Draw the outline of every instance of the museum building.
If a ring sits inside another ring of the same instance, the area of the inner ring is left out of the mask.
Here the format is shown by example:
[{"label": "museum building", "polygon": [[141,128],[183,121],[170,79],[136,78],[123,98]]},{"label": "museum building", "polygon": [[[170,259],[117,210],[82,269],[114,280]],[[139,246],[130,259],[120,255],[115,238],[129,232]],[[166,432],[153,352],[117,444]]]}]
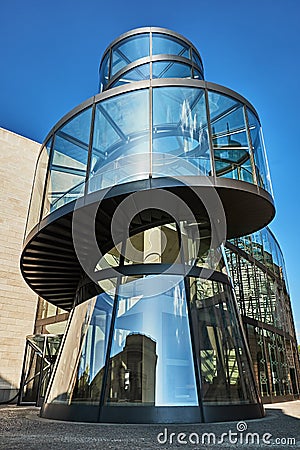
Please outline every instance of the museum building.
[{"label": "museum building", "polygon": [[[225,87],[205,81],[202,60],[196,48],[183,36],[162,28],[150,27],[132,30],[116,39],[106,50],[101,61],[99,93],[78,106],[59,121],[45,139],[37,160],[20,264],[25,281],[40,298],[34,335],[28,338],[22,374],[21,399],[26,397],[26,380],[30,371],[37,370],[28,356],[34,347],[49,346],[47,377],[42,377],[35,388],[42,399],[41,417],[75,421],[148,423],[203,422],[259,418],[264,416],[263,402],[299,398],[299,359],[283,257],[277,241],[267,226],[275,215],[272,189],[259,118],[255,109],[244,97]],[[67,322],[61,343],[57,327]]]}]

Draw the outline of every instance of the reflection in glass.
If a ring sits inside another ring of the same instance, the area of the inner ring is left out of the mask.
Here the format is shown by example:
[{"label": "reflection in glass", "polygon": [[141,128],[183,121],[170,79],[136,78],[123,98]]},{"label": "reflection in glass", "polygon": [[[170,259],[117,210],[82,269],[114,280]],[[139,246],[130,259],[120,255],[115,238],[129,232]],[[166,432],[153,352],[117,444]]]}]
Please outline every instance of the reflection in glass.
[{"label": "reflection in glass", "polygon": [[195,342],[198,347],[198,355],[201,368],[203,402],[207,404],[232,404],[253,403],[257,401],[254,384],[251,378],[249,363],[245,351],[245,344],[235,310],[231,293],[229,287],[213,281],[190,278],[190,295],[192,320],[194,324]]},{"label": "reflection in glass", "polygon": [[127,239],[125,248],[124,261],[124,265],[135,264],[172,264],[180,263],[181,261],[179,238],[175,223],[171,223],[163,226],[155,227],[149,229],[135,235]]},{"label": "reflection in glass", "polygon": [[[222,272],[228,275],[226,269],[221,247],[214,248],[211,244],[211,236],[209,223],[190,223],[187,221],[182,221],[177,225],[172,223],[150,228],[134,235],[121,242],[101,258],[95,266],[95,272],[112,267],[116,267],[120,265],[149,264],[184,264],[187,266],[195,266]],[[124,263],[120,257],[121,247],[124,258]],[[154,209],[150,214],[156,215]]]},{"label": "reflection in glass", "polygon": [[99,403],[109,333],[111,320],[112,307],[114,299],[114,290],[99,295],[79,305],[74,309],[69,326],[52,385],[47,401],[49,403],[61,403],[66,404],[79,403]]},{"label": "reflection in glass", "polygon": [[153,90],[153,176],[209,175],[210,171],[210,160],[205,102],[204,90],[191,88],[179,87],[162,87]]},{"label": "reflection in glass", "polygon": [[180,56],[190,58],[190,53],[188,45],[183,42],[173,37],[163,34],[153,33],[152,38],[152,55],[160,54],[164,54]]},{"label": "reflection in glass", "polygon": [[150,170],[150,158],[144,156],[149,153],[149,91],[145,89],[119,95],[97,104],[96,109],[89,187],[90,192],[109,186],[115,185],[119,183],[131,181],[148,177]]},{"label": "reflection in glass", "polygon": [[137,81],[146,80],[150,78],[150,64],[148,63],[149,64],[144,64],[134,68],[130,70],[121,76],[117,78],[117,80],[113,83],[112,83],[111,87],[115,87],[133,82]]},{"label": "reflection in glass", "polygon": [[258,185],[262,187],[268,191],[268,192],[272,193],[271,183],[270,176],[263,142],[261,128],[258,120],[248,107],[247,112],[252,145],[255,164],[258,183]]},{"label": "reflection in glass", "polygon": [[[131,406],[146,405],[165,406],[198,405],[195,377],[185,292],[183,277],[177,276],[149,276],[142,278],[124,277],[119,293],[117,315],[115,322],[109,369],[108,383],[106,393],[106,404],[111,405],[115,404]],[[153,290],[153,283],[155,283],[155,294]]]},{"label": "reflection in glass", "polygon": [[[197,66],[203,70],[203,66],[199,56],[198,55],[195,51],[196,50],[192,49],[192,59],[197,65]],[[203,79],[203,76],[201,76],[201,79]]]},{"label": "reflection in glass", "polygon": [[208,93],[213,143],[216,174],[218,176],[236,179],[253,183],[253,177],[244,115],[243,105],[235,99],[209,91]]},{"label": "reflection in glass", "polygon": [[200,80],[203,79],[202,73],[198,70],[194,68],[193,71],[193,78],[196,79]]},{"label": "reflection in glass", "polygon": [[104,57],[101,64],[100,71],[100,78],[99,76],[100,85],[99,92],[102,92],[103,90],[106,86],[109,80],[109,54],[110,56],[109,50]]},{"label": "reflection in glass", "polygon": [[44,206],[43,216],[74,200],[83,195],[86,176],[91,119],[91,108],[85,110],[76,116],[56,132],[55,134],[50,171],[47,182],[46,196]]},{"label": "reflection in glass", "polygon": [[25,236],[29,233],[34,226],[39,222],[40,218],[44,188],[45,183],[50,151],[51,147],[52,139],[50,139],[45,146],[41,152],[38,159],[34,181],[33,185],[31,198],[28,216],[26,227]]},{"label": "reflection in glass", "polygon": [[221,247],[214,247],[211,242],[211,230],[209,220],[204,220],[197,223],[191,223],[187,221],[182,221],[180,224],[181,239],[183,250],[183,257],[184,263],[190,266],[195,266],[215,270],[227,274],[224,260]]},{"label": "reflection in glass", "polygon": [[263,396],[270,396],[270,380],[268,372],[268,367],[265,349],[263,336],[262,329],[255,327],[251,325],[247,324],[247,332],[250,354],[251,354],[254,370],[260,387],[260,391]]},{"label": "reflection in glass", "polygon": [[137,60],[143,57],[149,56],[149,34],[138,34],[140,35],[133,36],[121,41],[120,43],[115,45],[112,50],[111,78],[120,70],[132,62]]},{"label": "reflection in glass", "polygon": [[192,71],[191,66],[183,63],[168,61],[161,61],[157,62],[153,62],[152,67],[152,77],[155,78],[192,78]]}]

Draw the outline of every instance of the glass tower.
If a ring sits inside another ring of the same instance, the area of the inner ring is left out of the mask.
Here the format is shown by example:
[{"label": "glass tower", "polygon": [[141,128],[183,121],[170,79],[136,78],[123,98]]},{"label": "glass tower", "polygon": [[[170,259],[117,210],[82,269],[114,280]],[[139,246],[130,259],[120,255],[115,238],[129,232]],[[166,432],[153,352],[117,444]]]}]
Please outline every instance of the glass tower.
[{"label": "glass tower", "polygon": [[235,240],[258,231],[271,221],[275,213],[272,190],[259,118],[253,106],[244,98],[230,89],[205,81],[202,60],[196,48],[183,36],[166,29],[150,27],[133,30],[117,38],[105,51],[100,66],[100,92],[67,114],[51,131],[44,142],[38,159],[21,260],[21,268],[25,280],[41,297],[61,308],[71,311],[65,335],[41,413],[43,417],[83,421],[148,423],[163,422],[197,422],[259,418],[264,414],[254,368],[232,283],[232,264],[224,245],[227,239]]}]

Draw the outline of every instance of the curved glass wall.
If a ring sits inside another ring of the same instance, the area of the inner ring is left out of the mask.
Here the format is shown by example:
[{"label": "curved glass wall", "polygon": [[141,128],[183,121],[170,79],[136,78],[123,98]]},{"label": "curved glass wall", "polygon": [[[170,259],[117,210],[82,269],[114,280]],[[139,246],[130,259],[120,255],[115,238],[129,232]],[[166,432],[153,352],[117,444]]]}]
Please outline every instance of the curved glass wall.
[{"label": "curved glass wall", "polygon": [[90,180],[88,188],[90,192],[103,188],[130,181],[147,178],[150,172],[150,149],[149,96],[147,90],[138,90],[114,97],[98,103],[96,106],[90,171],[89,178]]},{"label": "curved glass wall", "polygon": [[[211,89],[185,85],[168,86],[164,85],[155,87],[131,90],[104,98],[96,97],[95,101],[53,132],[53,144],[50,152],[51,137],[39,158],[37,166],[27,229],[27,234],[39,220],[41,207],[43,217],[86,193],[128,182],[156,177],[197,176],[224,177],[252,183],[271,191],[269,175],[262,142],[258,119],[242,101]],[[46,177],[45,193],[42,187]]]},{"label": "curved glass wall", "polygon": [[[105,404],[113,406],[114,404],[130,406],[148,405],[161,406],[179,406],[184,405],[197,406],[198,402],[192,351],[185,290],[183,277],[177,276],[149,276],[142,277],[123,277],[119,289],[117,312],[111,346],[109,364],[109,370],[105,395]],[[152,282],[159,283],[160,294],[153,295]]]},{"label": "curved glass wall", "polygon": [[254,234],[231,240],[227,244],[226,251],[229,269],[236,293],[239,308],[246,332],[257,381],[265,401],[274,401],[276,397],[291,399],[299,394],[299,384],[297,377],[299,366],[297,346],[291,306],[287,283],[284,260],[278,243],[269,229],[265,228]]},{"label": "curved glass wall", "polygon": [[122,76],[118,77],[116,81],[111,84],[111,88],[131,83],[135,81],[146,80],[150,79],[150,63],[146,63],[148,64],[143,64],[136,67],[125,72]]},{"label": "curved glass wall", "polygon": [[[120,276],[118,283],[112,281],[117,288],[101,294],[76,306],[72,313],[61,354],[53,376],[50,389],[44,406],[47,412],[47,405],[93,405],[111,407],[132,407],[193,406],[198,408],[200,404],[212,406],[252,404],[257,403],[257,394],[251,375],[250,366],[230,287],[219,282],[191,277],[186,285],[183,275],[149,275]],[[154,282],[157,292],[152,291]]]},{"label": "curved glass wall", "polygon": [[33,185],[31,196],[30,205],[26,226],[25,235],[40,221],[41,210],[42,204],[48,165],[49,161],[49,156],[52,144],[52,137],[45,145],[42,149],[39,155],[37,163],[36,168]]},{"label": "curved glass wall", "polygon": [[211,163],[208,139],[208,130],[205,100],[205,90],[199,89],[180,87],[162,87],[153,89],[153,129],[152,133],[153,153],[153,163],[152,172],[153,176],[166,176],[199,175],[211,175]]},{"label": "curved glass wall", "polygon": [[110,75],[111,78],[124,67],[132,62],[137,60],[150,54],[150,38],[149,34],[140,34],[128,38],[115,45],[112,50],[111,58],[111,62]]},{"label": "curved glass wall", "polygon": [[187,270],[192,267],[196,267],[221,272],[227,275],[226,268],[221,248],[220,247],[214,248],[211,244],[210,226],[208,224],[206,228],[199,224],[182,221],[179,225],[171,223],[151,228],[136,234],[128,238],[121,244],[116,245],[97,262],[94,269],[95,273],[111,267],[117,268],[122,266],[146,264],[185,265]]},{"label": "curved glass wall", "polygon": [[91,107],[76,116],[59,129],[55,134],[53,147],[50,160],[50,170],[48,173],[45,198],[43,208],[43,217],[59,208],[65,204],[75,200],[84,193],[84,186],[86,174],[90,133],[91,115]]},{"label": "curved glass wall", "polygon": [[[191,65],[183,62],[177,62],[169,60],[165,61],[157,61],[152,63],[152,79],[169,78],[196,79],[202,79],[200,72]],[[131,83],[135,81],[147,80],[150,79],[150,63],[140,65],[129,70],[116,79],[110,86],[111,88]]]},{"label": "curved glass wall", "polygon": [[203,404],[214,405],[234,404],[253,403],[257,401],[257,394],[251,378],[251,372],[244,346],[245,346],[238,323],[237,314],[231,292],[228,286],[209,280],[205,281],[198,278],[189,278],[190,288],[191,315],[194,320],[194,336],[201,372],[201,385]]},{"label": "curved glass wall", "polygon": [[258,185],[262,187],[269,192],[272,192],[270,176],[263,139],[262,132],[259,121],[252,111],[247,108],[247,112],[251,143],[254,160],[255,161],[256,173]]},{"label": "curved glass wall", "polygon": [[240,237],[229,241],[234,245],[246,253],[254,258],[260,263],[264,265],[271,273],[273,275],[280,279],[285,283],[285,287],[288,293],[288,288],[285,264],[282,252],[278,243],[272,232],[271,232],[269,228],[264,228],[250,235]]},{"label": "curved glass wall", "polygon": [[[115,292],[112,289],[79,305],[74,309],[70,318],[66,334],[66,338],[62,346],[62,351],[60,355],[58,365],[55,372],[55,378],[47,400],[50,403],[63,404],[86,403],[90,404],[99,403],[99,396],[102,386],[101,382],[104,368],[110,327],[113,301]],[[112,280],[111,287],[114,280]]]},{"label": "curved glass wall", "polygon": [[[175,35],[164,32],[157,32],[149,31],[144,33],[133,34],[120,40],[109,49],[107,51],[101,61],[99,74],[100,76],[100,92],[109,87],[113,87],[132,82],[152,78],[170,78],[175,77],[203,79],[203,67],[201,59],[195,48],[187,41]],[[175,63],[170,60],[168,63],[156,63],[158,55],[168,55],[182,60],[181,63]],[[132,65],[138,66],[132,69]]]},{"label": "curved glass wall", "polygon": [[249,148],[244,108],[242,103],[232,98],[225,96],[221,96],[217,93],[209,91],[208,96],[212,136],[213,150],[216,174],[218,176],[240,180],[252,183],[254,182],[253,165],[251,159],[251,154]]},{"label": "curved glass wall", "polygon": [[[50,388],[44,407],[47,415],[47,405],[70,407],[93,405],[99,409],[95,420],[100,420],[102,408],[147,407],[192,407],[196,408],[251,405],[258,404],[258,395],[255,386],[246,343],[238,317],[237,307],[225,268],[224,252],[209,247],[209,231],[198,225],[202,232],[201,242],[196,241],[195,225],[184,221],[178,224],[172,222],[146,230],[128,238],[108,252],[96,265],[94,281],[98,279],[98,288],[102,293],[85,301],[79,297],[70,318],[61,354],[52,379]],[[206,277],[201,267],[211,269]],[[167,270],[173,264],[173,273]]]}]

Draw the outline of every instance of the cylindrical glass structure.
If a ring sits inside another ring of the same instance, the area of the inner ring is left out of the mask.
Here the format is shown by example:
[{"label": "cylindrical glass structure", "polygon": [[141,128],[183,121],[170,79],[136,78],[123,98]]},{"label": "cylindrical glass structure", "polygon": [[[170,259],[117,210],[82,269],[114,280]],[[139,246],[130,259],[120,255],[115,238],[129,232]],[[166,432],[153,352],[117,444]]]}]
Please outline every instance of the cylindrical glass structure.
[{"label": "cylindrical glass structure", "polygon": [[[45,417],[54,417],[61,412],[67,418],[84,419],[86,408],[91,407],[89,421],[123,421],[126,414],[134,421],[140,421],[141,411],[146,411],[149,422],[155,422],[156,408],[168,408],[174,422],[186,420],[177,414],[183,408],[189,408],[189,417],[209,421],[214,410],[216,414],[223,414],[228,405],[247,414],[257,414],[258,393],[255,386],[246,342],[238,317],[236,303],[225,266],[224,257],[217,249],[208,248],[209,237],[195,255],[190,223],[181,223],[182,234],[175,222],[158,227],[148,229],[126,240],[106,254],[95,266],[95,272],[99,278],[98,284],[99,294],[87,300],[78,296],[77,303],[72,312],[60,357],[43,410]],[[118,276],[109,276],[112,267]]]},{"label": "cylindrical glass structure", "polygon": [[117,38],[105,51],[100,66],[100,93],[80,105],[64,117],[49,133],[39,155],[32,194],[21,262],[22,273],[32,288],[45,299],[71,312],[60,354],[52,376],[42,412],[43,417],[84,421],[147,423],[163,422],[188,423],[228,420],[229,406],[231,420],[263,417],[263,411],[245,335],[227,265],[223,244],[229,238],[236,238],[259,229],[271,221],[275,211],[269,174],[259,118],[253,106],[244,98],[230,89],[205,81],[201,57],[193,44],[179,34],[161,28],[151,27],[131,31]]},{"label": "cylindrical glass structure", "polygon": [[[196,177],[208,177],[213,180],[223,178],[246,182],[264,189],[272,193],[269,173],[265,156],[259,121],[255,111],[246,100],[234,93],[202,82],[179,82],[174,87],[170,81],[162,81],[156,86],[140,87],[139,82],[119,91],[112,89],[104,95],[101,94],[91,101],[89,106],[69,116],[50,133],[47,143],[43,146],[37,167],[34,184],[41,187],[34,189],[26,232],[27,235],[36,224],[50,213],[88,193],[134,181],[152,178],[189,176]],[[42,162],[49,159],[49,165]]]}]

